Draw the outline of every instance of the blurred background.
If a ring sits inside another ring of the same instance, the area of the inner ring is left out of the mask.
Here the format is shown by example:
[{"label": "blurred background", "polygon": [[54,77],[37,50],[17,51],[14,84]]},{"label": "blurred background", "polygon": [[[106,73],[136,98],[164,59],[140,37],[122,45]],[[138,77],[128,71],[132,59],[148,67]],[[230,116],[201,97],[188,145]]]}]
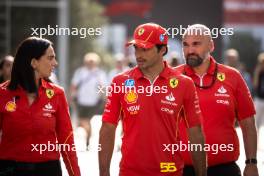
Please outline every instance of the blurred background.
[{"label": "blurred background", "polygon": [[[187,0],[183,1],[167,0],[0,0],[0,58],[4,59],[6,55],[15,55],[16,48],[22,40],[32,35],[37,36],[41,35],[39,30],[51,28],[58,31],[62,28],[68,28],[71,32],[70,34],[59,32],[51,35],[47,34],[41,36],[52,41],[56,52],[59,65],[54,73],[57,83],[64,87],[69,98],[71,97],[71,91],[70,86],[75,70],[83,65],[83,59],[85,54],[89,52],[96,52],[101,58],[98,67],[105,72],[105,83],[107,86],[115,74],[132,66],[136,63],[133,53],[133,48],[125,48],[124,43],[133,37],[133,31],[137,25],[147,22],[154,22],[159,24],[166,28],[180,28],[181,26],[185,28],[194,23],[199,23],[207,25],[210,29],[215,28],[233,28],[233,35],[219,35],[214,39],[215,43],[215,50],[213,55],[219,62],[224,63],[237,68],[243,74],[253,96],[256,97],[257,95],[254,83],[254,77],[257,67],[261,64],[258,60],[258,55],[264,51],[264,0]],[[85,152],[78,152],[81,167],[83,175],[98,175],[97,155],[97,151],[90,150]],[[181,49],[181,35],[170,36],[169,45],[169,51],[165,58],[173,66],[184,62]],[[82,145],[86,139],[85,135],[85,131],[78,127],[78,112],[70,99],[72,118],[75,125],[77,145]],[[99,114],[91,120],[92,130],[90,145],[98,144],[98,133],[101,121]],[[121,132],[119,132],[116,149],[112,161],[112,171],[113,175],[117,175],[118,171],[118,164],[120,157],[120,138]],[[259,146],[259,168],[263,168],[264,148],[264,142],[262,139]],[[244,166],[244,154],[242,149],[240,163],[242,169]],[[226,52],[231,48],[236,49],[230,52]],[[264,134],[260,129],[259,131],[260,136]],[[260,176],[264,174],[263,169],[261,171]],[[85,32],[80,28],[86,28]]]},{"label": "blurred background", "polygon": [[[58,69],[57,75],[62,85],[65,86],[69,85],[73,73],[76,68],[82,64],[82,59],[85,53],[93,51],[99,53],[102,59],[102,65],[107,71],[113,67],[114,63],[113,56],[118,53],[122,53],[126,56],[133,57],[132,51],[128,48],[124,48],[124,43],[133,35],[133,31],[136,26],[145,22],[155,22],[167,28],[178,28],[182,26],[186,28],[189,24],[200,23],[207,25],[210,29],[215,28],[233,28],[235,34],[231,35],[219,35],[214,39],[215,43],[215,51],[213,54],[218,61],[224,61],[223,55],[225,50],[229,48],[234,48],[238,50],[240,57],[240,61],[247,65],[246,69],[252,74],[257,61],[257,55],[264,50],[264,0],[190,0],[180,2],[172,0],[64,0],[0,0],[0,54],[1,58],[8,54],[14,55],[17,46],[25,38],[34,34],[32,28],[61,28],[65,27],[72,28],[100,28],[100,35],[88,35],[84,38],[80,35],[44,35],[43,37],[50,39],[54,44],[59,62],[63,64]],[[171,52],[177,51],[181,60],[182,60],[180,45],[181,35],[176,35],[171,39],[168,58]]]}]

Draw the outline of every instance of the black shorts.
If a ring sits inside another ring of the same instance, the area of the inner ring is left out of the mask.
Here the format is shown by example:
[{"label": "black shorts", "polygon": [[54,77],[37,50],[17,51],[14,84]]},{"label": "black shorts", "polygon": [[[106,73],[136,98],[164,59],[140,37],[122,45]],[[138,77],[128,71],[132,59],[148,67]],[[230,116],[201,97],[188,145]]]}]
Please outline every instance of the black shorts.
[{"label": "black shorts", "polygon": [[11,160],[0,160],[0,176],[62,176],[62,173],[60,161],[58,160],[44,162],[34,163],[22,162],[18,162]]},{"label": "black shorts", "polygon": [[[239,166],[234,162],[229,162],[231,163],[227,163],[213,166],[208,167],[207,172],[207,176],[241,176],[241,172]],[[186,165],[183,170],[183,176],[195,176],[195,172],[193,167],[194,166]]]},{"label": "black shorts", "polygon": [[97,111],[97,107],[96,105],[94,106],[85,106],[78,104],[77,106],[78,112],[78,116],[83,119],[84,118],[86,118],[90,119],[95,115]]}]

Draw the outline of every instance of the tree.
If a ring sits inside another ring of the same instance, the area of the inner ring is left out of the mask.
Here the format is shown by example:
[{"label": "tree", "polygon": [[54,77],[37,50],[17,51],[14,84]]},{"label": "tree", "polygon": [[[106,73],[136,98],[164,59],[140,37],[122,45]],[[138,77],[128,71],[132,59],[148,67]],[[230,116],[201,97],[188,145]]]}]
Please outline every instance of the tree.
[{"label": "tree", "polygon": [[[70,0],[70,27],[73,28],[79,28],[77,29],[85,28],[89,31],[97,30],[97,33],[95,32],[93,36],[91,31],[89,36],[88,33],[85,38],[79,38],[82,36],[71,36],[70,39],[70,70],[72,70],[81,65],[83,58],[84,54],[88,52],[95,51],[100,51],[100,49],[96,48],[95,41],[95,39],[99,36],[97,35],[102,35],[102,33],[101,26],[107,22],[107,17],[103,16],[103,12],[104,10],[103,6],[102,6],[95,1],[91,0]],[[101,31],[101,33],[99,32],[98,31]]]}]

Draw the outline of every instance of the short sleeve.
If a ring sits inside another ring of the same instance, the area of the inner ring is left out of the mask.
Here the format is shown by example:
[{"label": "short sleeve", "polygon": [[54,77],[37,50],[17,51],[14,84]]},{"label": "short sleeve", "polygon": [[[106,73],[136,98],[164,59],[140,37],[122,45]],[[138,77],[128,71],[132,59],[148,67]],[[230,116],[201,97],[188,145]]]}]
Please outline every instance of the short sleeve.
[{"label": "short sleeve", "polygon": [[108,90],[106,90],[107,94],[107,98],[105,107],[104,112],[102,117],[102,121],[105,122],[116,124],[118,124],[119,118],[121,113],[121,108],[120,95],[111,90],[114,90],[114,86],[117,85],[116,79],[114,78],[112,83]]},{"label": "short sleeve", "polygon": [[190,128],[195,126],[200,125],[201,113],[198,96],[193,82],[192,80],[188,78],[188,79],[186,78],[185,84],[186,86],[184,94],[183,105],[184,114],[183,115],[186,125],[187,128]]},{"label": "short sleeve", "polygon": [[71,81],[71,84],[76,86],[80,84],[81,80],[81,76],[82,74],[81,73],[82,69],[80,68],[78,68],[74,73],[73,77]]},{"label": "short sleeve", "polygon": [[107,78],[106,73],[102,70],[101,69],[99,76],[99,82],[101,86],[106,86],[107,84]]},{"label": "short sleeve", "polygon": [[242,78],[241,74],[237,72],[236,74],[237,84],[235,95],[236,103],[236,111],[238,120],[242,120],[246,118],[254,116],[256,112],[255,113],[255,109],[253,101],[249,90],[244,79]]}]

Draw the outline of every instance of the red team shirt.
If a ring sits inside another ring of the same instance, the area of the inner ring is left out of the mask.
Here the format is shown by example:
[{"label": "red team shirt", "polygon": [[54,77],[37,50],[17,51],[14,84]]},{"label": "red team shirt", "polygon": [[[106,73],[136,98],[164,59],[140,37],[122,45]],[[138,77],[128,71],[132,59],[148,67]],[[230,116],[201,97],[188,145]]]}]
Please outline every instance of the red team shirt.
[{"label": "red team shirt", "polygon": [[[120,165],[120,176],[157,176],[166,175],[175,176],[179,175],[183,166],[183,161],[178,151],[173,154],[170,151],[164,150],[164,144],[178,144],[179,140],[178,133],[179,113],[182,109],[186,115],[184,120],[189,128],[200,124],[200,110],[194,85],[191,79],[185,76],[178,74],[164,62],[165,68],[152,84],[142,73],[138,67],[117,76],[113,79],[112,88],[115,86],[125,87],[134,86],[136,91],[119,92],[112,92],[108,97],[105,110],[103,116],[103,121],[117,125],[118,121],[122,119],[124,135],[122,139],[122,157]],[[176,166],[177,172],[162,172],[161,163],[172,163]],[[157,90],[162,89],[158,94],[153,92],[151,96],[145,91],[143,94],[140,90],[143,86],[146,90],[150,87]],[[166,87],[166,92],[164,87]]]},{"label": "red team shirt", "polygon": [[[210,88],[206,89],[196,88],[198,94],[200,106],[202,113],[202,117],[201,121],[206,143],[211,146],[211,150],[207,152],[208,158],[208,165],[210,166],[238,160],[239,154],[239,141],[234,127],[236,118],[240,121],[247,118],[252,117],[255,113],[254,105],[249,91],[244,80],[239,72],[233,68],[217,63],[211,56],[210,61],[211,63],[207,72],[207,73],[200,78],[189,66],[183,65],[176,67],[176,71],[183,73],[192,78],[196,84],[205,86],[210,85],[215,78],[215,83]],[[187,137],[184,123],[180,123],[180,133],[181,141],[182,139],[186,145],[187,142]],[[191,165],[192,163],[190,155],[188,152],[182,152],[185,164]],[[218,153],[216,153],[216,146],[218,146]]]},{"label": "red team shirt", "polygon": [[41,144],[67,144],[72,148],[62,151],[61,152],[63,159],[70,176],[79,176],[80,174],[76,154],[72,147],[74,144],[73,134],[66,97],[62,88],[43,80],[38,90],[38,97],[31,106],[29,106],[28,99],[25,91],[20,87],[14,91],[7,90],[8,81],[0,86],[0,129],[3,132],[0,144],[0,159],[5,160],[13,160],[23,162],[42,162],[52,160],[59,160],[60,156],[60,151],[50,148],[50,151],[43,151],[41,155],[39,151],[35,151],[40,149],[39,145],[36,150],[32,145]]}]

